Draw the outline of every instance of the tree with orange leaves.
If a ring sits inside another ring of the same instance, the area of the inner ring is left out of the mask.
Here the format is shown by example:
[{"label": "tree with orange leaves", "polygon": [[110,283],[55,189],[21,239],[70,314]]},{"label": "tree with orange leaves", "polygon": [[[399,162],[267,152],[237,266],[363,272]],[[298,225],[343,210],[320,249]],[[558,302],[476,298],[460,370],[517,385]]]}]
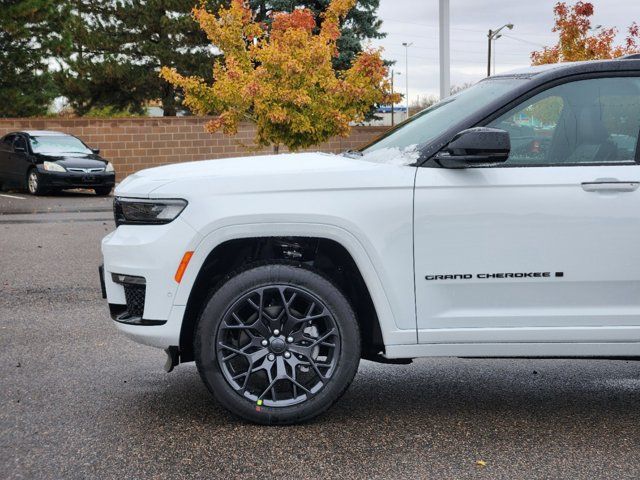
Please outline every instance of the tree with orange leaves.
[{"label": "tree with orange leaves", "polygon": [[626,37],[623,45],[614,45],[617,29],[615,28],[602,29],[592,34],[590,17],[594,14],[594,5],[588,2],[578,1],[575,5],[569,6],[564,2],[558,2],[554,8],[555,24],[552,31],[559,33],[559,41],[555,46],[547,47],[540,51],[534,51],[531,55],[532,64],[536,65],[563,62],[604,59],[609,59],[632,53],[640,53],[640,47],[638,43],[640,39],[640,29],[635,21],[628,28]]},{"label": "tree with orange leaves", "polygon": [[320,26],[309,9],[296,9],[289,13],[274,13],[270,27],[256,22],[252,12],[243,0],[233,0],[229,7],[221,7],[215,15],[202,5],[193,9],[193,15],[214,46],[225,55],[213,65],[214,81],[209,85],[200,77],[184,77],[174,69],[164,67],[160,73],[163,78],[184,91],[185,97],[184,104],[197,114],[210,114],[216,117],[205,126],[212,133],[220,130],[229,135],[235,134],[241,121],[251,121],[257,125],[256,144],[265,146],[272,145],[276,151],[280,145],[296,150],[318,144],[335,135],[347,136],[350,130],[350,122],[362,121],[373,104],[399,100],[398,96],[391,92],[387,69],[378,50],[369,49],[360,53],[347,71],[335,72],[331,61],[338,53],[336,42],[340,36],[340,22],[355,4],[355,0],[332,0],[322,15]]}]

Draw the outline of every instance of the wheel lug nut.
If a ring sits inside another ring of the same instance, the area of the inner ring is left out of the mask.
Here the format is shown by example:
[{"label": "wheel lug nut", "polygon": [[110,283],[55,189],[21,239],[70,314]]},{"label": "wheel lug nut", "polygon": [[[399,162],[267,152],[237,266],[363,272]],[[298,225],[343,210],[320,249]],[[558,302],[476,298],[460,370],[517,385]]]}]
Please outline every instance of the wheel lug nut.
[{"label": "wheel lug nut", "polygon": [[269,354],[268,356],[268,360],[271,361],[275,360],[275,355],[273,354]]},{"label": "wheel lug nut", "polygon": [[275,336],[278,336],[280,333],[281,332],[277,329],[276,328],[273,332],[274,337]]},{"label": "wheel lug nut", "polygon": [[265,347],[268,345],[268,341],[265,339],[264,339],[261,341],[261,345]]},{"label": "wheel lug nut", "polygon": [[284,355],[284,357],[288,359],[289,358],[291,357],[291,353],[289,352],[285,352]]},{"label": "wheel lug nut", "polygon": [[290,336],[288,338],[287,336],[287,341],[288,343],[292,343],[294,340],[294,338]]}]

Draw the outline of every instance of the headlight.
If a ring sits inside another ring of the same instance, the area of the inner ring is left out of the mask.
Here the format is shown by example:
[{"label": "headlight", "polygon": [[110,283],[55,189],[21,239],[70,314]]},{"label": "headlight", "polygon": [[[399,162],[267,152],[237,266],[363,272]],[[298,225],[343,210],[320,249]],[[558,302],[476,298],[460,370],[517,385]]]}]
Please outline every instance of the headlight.
[{"label": "headlight", "polygon": [[43,164],[43,166],[44,170],[49,171],[60,172],[64,172],[66,171],[64,167],[54,162],[46,161]]},{"label": "headlight", "polygon": [[129,224],[138,225],[152,225],[169,223],[179,216],[187,205],[188,201],[180,199],[144,199],[115,197],[114,201],[114,214],[116,226]]},{"label": "headlight", "polygon": [[115,171],[113,166],[111,162],[108,162],[105,168],[105,172],[113,172]]}]

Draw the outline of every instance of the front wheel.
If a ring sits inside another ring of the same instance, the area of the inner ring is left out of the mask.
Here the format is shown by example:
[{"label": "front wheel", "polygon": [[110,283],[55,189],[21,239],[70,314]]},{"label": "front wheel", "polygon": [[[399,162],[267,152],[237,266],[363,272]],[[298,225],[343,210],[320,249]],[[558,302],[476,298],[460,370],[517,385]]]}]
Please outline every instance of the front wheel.
[{"label": "front wheel", "polygon": [[106,196],[110,194],[112,190],[112,187],[96,187],[94,190],[97,196]]},{"label": "front wheel", "polygon": [[27,176],[27,187],[30,194],[35,195],[41,195],[45,193],[45,189],[42,186],[41,178],[39,173],[36,168],[32,168],[29,172]]},{"label": "front wheel", "polygon": [[360,341],[357,321],[349,302],[331,282],[313,271],[292,265],[274,264],[248,269],[234,276],[211,296],[200,317],[194,344],[196,364],[204,383],[222,405],[240,417],[261,424],[291,424],[311,419],[328,409],[346,390],[357,371],[360,355]]}]

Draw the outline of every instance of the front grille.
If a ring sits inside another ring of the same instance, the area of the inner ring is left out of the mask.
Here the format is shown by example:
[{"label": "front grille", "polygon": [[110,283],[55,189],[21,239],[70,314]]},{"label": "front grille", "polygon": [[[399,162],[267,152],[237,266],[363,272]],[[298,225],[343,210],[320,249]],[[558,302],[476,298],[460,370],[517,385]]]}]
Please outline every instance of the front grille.
[{"label": "front grille", "polygon": [[143,317],[146,289],[146,285],[124,284],[124,289],[127,308],[127,311],[129,315],[137,317]]},{"label": "front grille", "polygon": [[96,168],[84,168],[71,167],[67,168],[67,171],[77,173],[97,173],[102,172],[106,169],[104,167]]}]

